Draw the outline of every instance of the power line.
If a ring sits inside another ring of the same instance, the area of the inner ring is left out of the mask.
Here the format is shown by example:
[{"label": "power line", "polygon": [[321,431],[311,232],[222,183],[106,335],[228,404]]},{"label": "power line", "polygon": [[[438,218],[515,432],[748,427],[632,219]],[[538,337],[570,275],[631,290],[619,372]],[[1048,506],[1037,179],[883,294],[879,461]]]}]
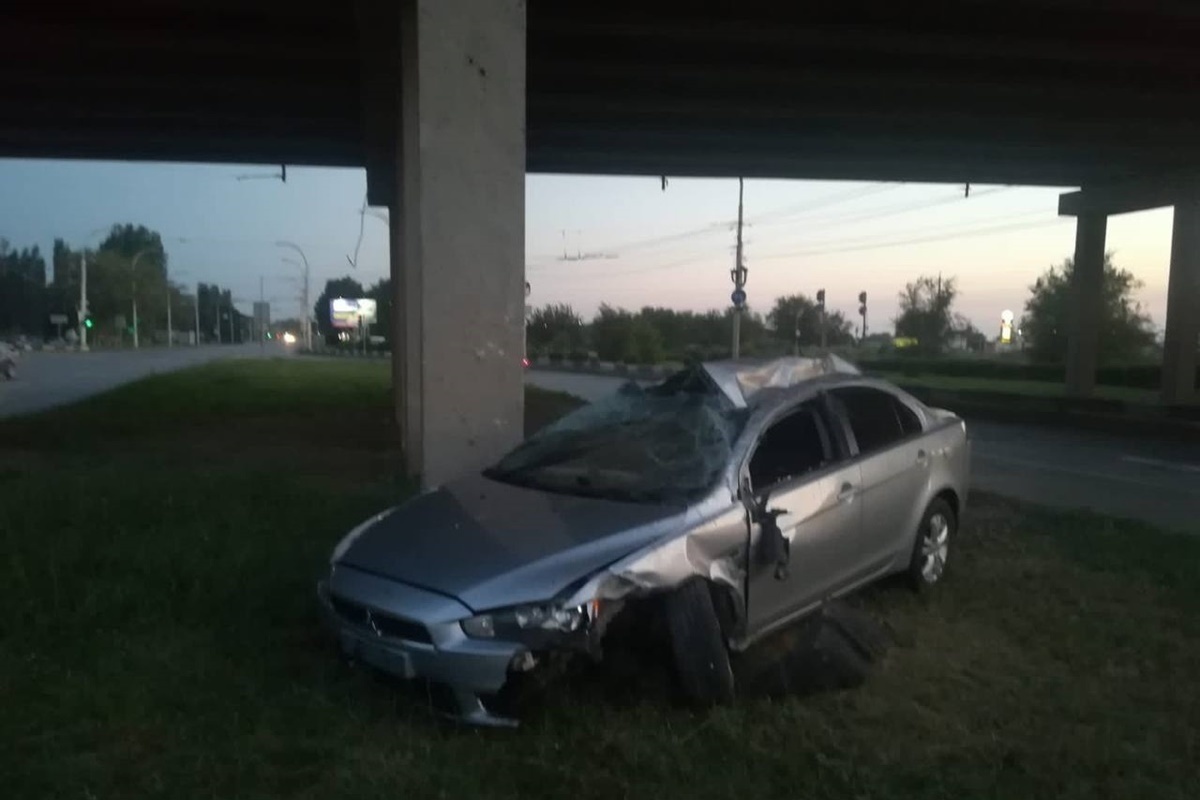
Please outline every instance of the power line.
[{"label": "power line", "polygon": [[[1034,218],[1045,218],[1047,211],[1040,210],[972,220],[951,224],[898,232],[894,231],[868,235],[845,235],[825,240],[796,242],[813,248],[836,247],[853,244],[863,244],[876,241],[889,241],[906,234],[934,235],[944,233],[951,233],[963,230],[973,230],[981,225],[989,226],[1002,221],[1027,220]],[[787,244],[794,240],[773,241],[773,245]]]},{"label": "power line", "polygon": [[900,183],[882,183],[840,194],[808,201],[766,212],[750,219],[748,224],[779,224],[765,222],[772,219],[787,218],[823,208],[880,193],[900,188],[906,184]]},{"label": "power line", "polygon": [[[855,188],[850,191],[805,201],[801,203],[780,207],[764,213],[747,221],[747,225],[752,226],[760,220],[794,216],[898,188],[905,184],[887,183]],[[737,223],[725,220],[712,222],[704,226],[675,233],[635,240],[630,240],[601,248],[596,254],[590,254],[594,259],[602,252],[606,258],[611,258],[614,253],[618,256],[630,250],[648,249],[676,242],[725,232],[733,229]],[[551,258],[559,261],[568,260],[585,260],[577,257],[566,258],[564,240],[564,256],[544,256],[536,259]],[[581,254],[586,258],[589,254]]]},{"label": "power line", "polygon": [[1073,220],[1066,218],[1058,218],[1042,222],[1011,224],[987,227],[956,233],[920,237],[821,249],[812,249],[783,254],[772,254],[760,256],[760,260],[775,260],[785,258],[865,250],[963,238],[970,238],[1011,231],[1065,224]]},{"label": "power line", "polygon": [[[866,250],[931,242],[992,235],[999,233],[1064,224],[1071,220],[1056,219],[1032,223],[1014,223],[988,226],[940,234],[819,249],[813,249],[783,254],[765,254],[758,257],[760,261]],[[715,252],[709,248],[666,263],[651,265],[635,269],[610,272],[581,274],[575,273],[563,273],[562,277],[578,280],[629,276],[664,271],[694,262],[698,257]]]},{"label": "power line", "polygon": [[[957,193],[955,196],[920,202],[915,204],[909,203],[897,204],[863,212],[855,212],[810,220],[814,224],[818,224],[826,228],[858,222],[871,221],[887,217],[901,215],[916,211],[965,201],[971,199]],[[981,197],[1009,190],[1014,187],[1001,186],[974,192],[974,197]]]}]

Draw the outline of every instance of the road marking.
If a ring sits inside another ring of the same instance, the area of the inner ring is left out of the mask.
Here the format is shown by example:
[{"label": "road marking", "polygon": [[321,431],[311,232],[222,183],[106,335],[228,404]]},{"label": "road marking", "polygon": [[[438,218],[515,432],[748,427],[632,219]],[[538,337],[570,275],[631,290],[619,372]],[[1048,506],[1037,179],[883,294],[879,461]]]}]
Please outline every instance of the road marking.
[{"label": "road marking", "polygon": [[1191,473],[1200,473],[1200,465],[1197,465],[1129,455],[1124,455],[1121,460],[1131,463],[1162,469],[1173,470]]}]

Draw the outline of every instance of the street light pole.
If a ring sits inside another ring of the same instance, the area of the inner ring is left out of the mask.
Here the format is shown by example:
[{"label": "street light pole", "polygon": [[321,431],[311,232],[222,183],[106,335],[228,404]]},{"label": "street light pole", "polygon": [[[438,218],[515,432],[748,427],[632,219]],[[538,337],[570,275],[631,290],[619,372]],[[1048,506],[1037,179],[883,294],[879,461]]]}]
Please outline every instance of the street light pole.
[{"label": "street light pole", "polygon": [[200,347],[200,320],[199,307],[200,285],[199,281],[197,282],[194,306],[195,321],[195,346]]},{"label": "street light pole", "polygon": [[136,290],[136,270],[137,264],[141,257],[150,251],[147,247],[135,253],[131,261],[131,282],[133,333],[133,343],[134,349],[139,349],[139,337],[138,312]]},{"label": "street light pole", "polygon": [[265,350],[265,328],[263,316],[263,312],[265,308],[265,294],[264,287],[265,277],[260,274],[260,297],[258,314],[255,315],[256,319],[257,333],[260,344],[260,352]]},{"label": "street light pole", "polygon": [[299,254],[303,262],[302,314],[304,346],[306,350],[312,350],[312,343],[310,317],[310,268],[306,256],[301,248],[294,243],[287,241],[276,241],[277,246],[293,250]]},{"label": "street light pole", "polygon": [[80,350],[85,353],[89,350],[87,338],[87,318],[88,314],[87,291],[87,269],[86,246],[81,253],[81,279],[79,312],[78,317],[80,341]]}]

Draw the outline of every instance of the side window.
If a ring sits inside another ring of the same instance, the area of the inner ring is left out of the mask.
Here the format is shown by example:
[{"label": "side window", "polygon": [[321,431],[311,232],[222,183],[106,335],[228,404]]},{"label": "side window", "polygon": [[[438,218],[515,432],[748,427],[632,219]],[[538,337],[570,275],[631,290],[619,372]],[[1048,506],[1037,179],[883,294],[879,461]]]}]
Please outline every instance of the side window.
[{"label": "side window", "polygon": [[841,402],[858,445],[860,453],[869,453],[883,449],[922,429],[921,422],[914,412],[889,393],[866,387],[854,387],[833,390],[832,394]]},{"label": "side window", "polygon": [[921,432],[923,428],[921,421],[917,414],[903,402],[892,396],[892,402],[900,422],[900,424],[905,436],[909,436]]},{"label": "side window", "polygon": [[759,440],[749,466],[751,484],[757,492],[824,466],[832,460],[833,452],[829,436],[815,402],[810,401],[769,427]]}]

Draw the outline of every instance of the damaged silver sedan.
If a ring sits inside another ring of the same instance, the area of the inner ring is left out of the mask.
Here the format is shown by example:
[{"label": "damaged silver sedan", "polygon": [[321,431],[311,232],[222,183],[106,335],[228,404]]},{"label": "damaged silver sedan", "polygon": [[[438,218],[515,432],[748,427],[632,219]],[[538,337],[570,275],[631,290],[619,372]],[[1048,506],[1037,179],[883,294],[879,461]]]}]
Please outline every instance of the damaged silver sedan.
[{"label": "damaged silver sedan", "polygon": [[861,376],[847,363],[829,358],[698,365],[645,390],[632,383],[605,400],[579,409],[528,439],[492,468],[412,499],[367,520],[346,535],[332,553],[330,575],[317,587],[322,607],[346,655],[401,678],[421,678],[442,689],[452,716],[479,724],[513,724],[494,702],[510,680],[566,653],[598,656],[611,625],[627,607],[660,611],[682,691],[692,700],[706,704],[728,700],[736,691],[729,655],[818,609],[828,601],[887,575],[903,572],[918,590],[939,582],[946,568],[967,494],[969,454],[964,421],[946,411],[933,409],[886,382]]}]

